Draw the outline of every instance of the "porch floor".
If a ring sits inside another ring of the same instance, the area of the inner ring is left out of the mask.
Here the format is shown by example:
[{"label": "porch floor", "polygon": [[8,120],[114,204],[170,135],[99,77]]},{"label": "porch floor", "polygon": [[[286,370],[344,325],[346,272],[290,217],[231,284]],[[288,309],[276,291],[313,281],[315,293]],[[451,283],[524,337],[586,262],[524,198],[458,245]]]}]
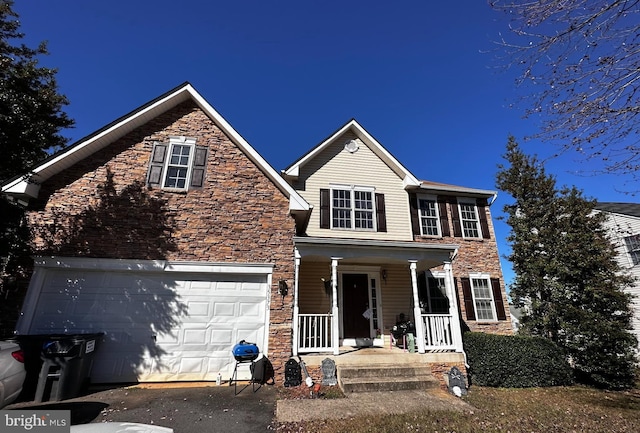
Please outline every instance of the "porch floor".
[{"label": "porch floor", "polygon": [[455,363],[464,365],[464,354],[457,352],[428,352],[424,354],[414,353],[410,353],[400,348],[394,347],[373,347],[359,348],[348,346],[341,346],[339,355],[334,355],[331,353],[313,353],[299,354],[307,366],[321,366],[322,360],[328,358],[334,360],[337,366],[355,365],[388,364],[411,364],[422,363],[426,364],[437,363]]}]

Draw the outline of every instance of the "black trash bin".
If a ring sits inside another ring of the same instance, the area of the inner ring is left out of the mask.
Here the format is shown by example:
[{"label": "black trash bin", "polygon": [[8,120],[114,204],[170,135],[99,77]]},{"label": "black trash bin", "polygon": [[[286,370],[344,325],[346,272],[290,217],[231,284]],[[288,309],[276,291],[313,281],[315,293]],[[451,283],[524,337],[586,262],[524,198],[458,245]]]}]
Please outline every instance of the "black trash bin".
[{"label": "black trash bin", "polygon": [[26,376],[33,375],[36,364],[35,358],[36,354],[40,358],[38,375],[34,393],[33,389],[34,381],[33,377],[28,381],[31,388],[27,393],[33,393],[32,399],[37,402],[48,401],[57,401],[77,397],[88,380],[93,358],[104,333],[90,333],[86,334],[60,334],[19,336],[18,340],[25,350],[25,356],[30,358]]}]

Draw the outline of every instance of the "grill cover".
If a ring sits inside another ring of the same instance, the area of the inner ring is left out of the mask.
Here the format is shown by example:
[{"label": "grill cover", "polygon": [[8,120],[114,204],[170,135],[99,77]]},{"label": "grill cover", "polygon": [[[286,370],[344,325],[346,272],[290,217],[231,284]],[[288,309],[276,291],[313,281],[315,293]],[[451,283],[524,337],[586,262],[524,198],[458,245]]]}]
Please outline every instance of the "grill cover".
[{"label": "grill cover", "polygon": [[247,342],[244,339],[237,344],[233,347],[232,351],[234,358],[238,361],[252,361],[256,359],[259,354],[259,350],[256,344]]}]

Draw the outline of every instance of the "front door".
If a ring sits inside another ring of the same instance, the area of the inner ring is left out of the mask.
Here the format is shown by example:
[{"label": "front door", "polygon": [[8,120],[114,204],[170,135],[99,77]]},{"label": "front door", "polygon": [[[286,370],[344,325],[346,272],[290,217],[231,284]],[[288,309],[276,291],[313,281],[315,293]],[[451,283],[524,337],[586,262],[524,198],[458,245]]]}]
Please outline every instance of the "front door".
[{"label": "front door", "polygon": [[370,321],[362,315],[369,307],[369,297],[368,274],[345,274],[342,275],[342,286],[343,306],[342,306],[344,338],[371,338]]}]

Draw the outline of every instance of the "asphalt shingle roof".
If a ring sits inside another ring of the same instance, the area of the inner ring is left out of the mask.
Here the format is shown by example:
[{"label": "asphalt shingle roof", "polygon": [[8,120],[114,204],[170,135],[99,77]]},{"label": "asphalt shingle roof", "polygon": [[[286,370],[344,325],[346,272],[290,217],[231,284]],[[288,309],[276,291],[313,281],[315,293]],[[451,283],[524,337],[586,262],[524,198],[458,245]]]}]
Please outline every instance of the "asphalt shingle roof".
[{"label": "asphalt shingle roof", "polygon": [[598,202],[595,208],[599,210],[614,213],[638,217],[640,217],[640,203],[609,202]]}]

